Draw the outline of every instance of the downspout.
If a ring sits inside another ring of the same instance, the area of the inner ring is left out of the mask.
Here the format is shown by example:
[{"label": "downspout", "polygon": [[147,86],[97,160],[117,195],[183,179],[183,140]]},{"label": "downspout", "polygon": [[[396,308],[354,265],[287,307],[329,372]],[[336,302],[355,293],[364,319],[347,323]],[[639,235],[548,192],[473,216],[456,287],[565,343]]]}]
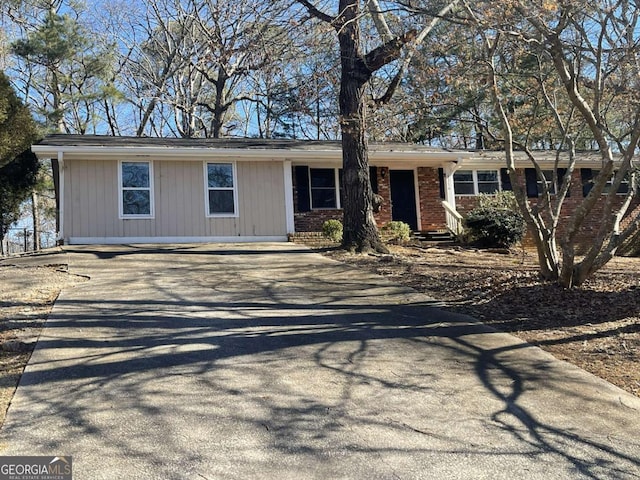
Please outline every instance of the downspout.
[{"label": "downspout", "polygon": [[[63,151],[58,151],[57,159],[51,161],[57,164],[58,185],[56,189],[56,193],[57,213],[56,217],[57,235],[57,242],[60,246],[64,244],[64,197],[65,191],[64,158]],[[54,182],[56,177],[54,173]]]},{"label": "downspout", "polygon": [[287,236],[288,235],[295,233],[294,206],[293,186],[292,167],[292,162],[286,159],[283,163],[284,185],[285,216]]}]

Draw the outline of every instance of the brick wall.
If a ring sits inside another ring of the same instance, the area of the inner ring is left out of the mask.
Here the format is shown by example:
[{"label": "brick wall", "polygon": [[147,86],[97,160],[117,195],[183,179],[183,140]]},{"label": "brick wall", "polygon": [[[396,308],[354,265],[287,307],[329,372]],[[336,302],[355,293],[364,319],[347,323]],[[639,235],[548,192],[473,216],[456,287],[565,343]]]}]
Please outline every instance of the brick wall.
[{"label": "brick wall", "polygon": [[327,220],[332,219],[336,219],[342,221],[343,217],[343,213],[341,209],[320,209],[306,212],[294,212],[295,228],[296,232],[321,232],[323,223]]},{"label": "brick wall", "polygon": [[425,231],[441,230],[446,228],[446,221],[445,212],[442,206],[440,195],[440,182],[437,168],[419,167],[417,171],[419,196],[420,199],[419,204],[422,230]]},{"label": "brick wall", "polygon": [[[325,221],[331,219],[343,220],[343,213],[342,209],[317,209],[305,212],[300,212],[298,208],[298,191],[296,183],[295,175],[293,175],[294,189],[294,220],[296,232],[320,232]],[[383,197],[383,202],[379,212],[374,215],[377,225],[380,227],[391,221],[391,208],[389,178],[388,168],[384,167],[378,167],[376,171],[378,190],[378,194]]]},{"label": "brick wall", "polygon": [[[565,200],[562,207],[560,224],[558,233],[562,236],[563,230],[563,226],[583,200],[582,181],[580,168],[573,171],[570,189],[570,194]],[[577,245],[584,247],[577,250],[584,250],[592,240],[596,234],[601,222],[605,196],[603,196],[603,201],[598,203],[594,208],[589,216],[585,221],[578,234],[577,239]],[[463,216],[476,205],[476,197],[462,196],[456,196],[456,208]],[[637,199],[630,209],[628,217],[633,214],[634,210],[640,208],[640,201]],[[526,246],[534,246],[533,238],[528,233],[525,239]],[[624,195],[617,196],[616,206],[620,206],[624,200]],[[524,183],[523,172],[519,172],[520,176]],[[536,199],[529,199],[530,202],[535,200]]]},{"label": "brick wall", "polygon": [[390,193],[389,172],[388,167],[376,167],[376,173],[378,189],[378,194],[384,198],[379,212],[374,214],[377,225],[380,227],[390,222],[392,218]]},{"label": "brick wall", "polygon": [[[419,167],[417,172],[419,195],[419,207],[423,231],[436,230],[441,230],[446,228],[445,212],[441,204],[440,191],[440,182],[437,168]],[[342,220],[343,213],[341,209],[318,210],[303,212],[298,212],[297,191],[294,174],[294,215],[296,232],[321,232],[323,222],[329,219],[335,219]],[[387,167],[378,167],[376,171],[378,188],[378,194],[383,197],[383,202],[380,212],[374,215],[379,228],[391,220],[391,208],[389,178],[389,172]],[[579,169],[573,172],[570,196],[565,200],[561,216],[566,219],[570,217],[573,212],[583,200],[581,174]],[[586,245],[591,241],[599,226],[603,204],[599,203],[581,229],[579,235],[579,243]],[[463,215],[476,205],[477,197],[469,196],[456,196],[456,208]],[[629,211],[640,208],[640,202],[636,201]],[[525,240],[526,245],[533,245],[532,237],[528,236]],[[518,172],[524,184],[524,170]],[[619,202],[623,201],[624,197],[620,195]]]}]

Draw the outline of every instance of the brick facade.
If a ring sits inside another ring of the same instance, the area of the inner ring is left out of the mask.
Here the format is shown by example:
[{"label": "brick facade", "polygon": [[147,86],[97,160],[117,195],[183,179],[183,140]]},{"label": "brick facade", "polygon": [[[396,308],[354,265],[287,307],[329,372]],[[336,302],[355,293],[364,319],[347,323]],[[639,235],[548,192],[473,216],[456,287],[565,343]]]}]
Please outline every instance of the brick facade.
[{"label": "brick facade", "polygon": [[[568,220],[576,209],[584,199],[582,187],[581,169],[577,168],[572,175],[569,194],[564,201],[561,213],[561,220],[558,233],[562,236],[564,220]],[[585,221],[578,234],[577,239],[577,245],[586,246],[594,238],[601,223],[602,212],[604,207],[604,202],[599,202],[594,208],[589,216]],[[470,196],[456,196],[456,208],[460,214],[464,216],[466,212],[470,211],[476,204],[476,197]],[[631,218],[633,214],[638,214],[637,210],[640,209],[640,199],[636,199],[634,203],[629,210],[627,218]],[[525,238],[525,244],[529,246],[534,246],[533,238],[527,234]],[[617,196],[617,205],[613,208],[621,206],[624,199],[624,195]],[[524,183],[524,174],[520,170],[519,175]],[[531,201],[536,199],[528,199]]]},{"label": "brick facade", "polygon": [[419,198],[419,207],[422,231],[428,231],[441,230],[446,228],[446,223],[445,212],[442,206],[442,200],[440,192],[440,182],[438,169],[434,168],[420,167],[417,170]]},{"label": "brick facade", "polygon": [[374,215],[377,225],[382,226],[386,224],[392,220],[391,204],[390,197],[390,180],[389,169],[386,167],[377,167],[376,171],[378,194],[384,199],[379,212]]},{"label": "brick facade", "polygon": [[[342,209],[316,209],[304,212],[299,212],[298,191],[296,183],[296,176],[293,174],[294,192],[294,222],[296,232],[320,232],[325,221],[331,219],[336,219],[342,221],[343,215]],[[388,168],[384,167],[375,168],[378,194],[384,198],[379,212],[374,215],[377,225],[380,227],[391,221],[391,213],[390,190]]]},{"label": "brick facade", "polygon": [[[419,208],[422,231],[429,231],[446,229],[446,223],[445,212],[442,205],[440,178],[437,168],[419,167],[417,171],[417,182],[419,194]],[[335,219],[342,220],[342,209],[318,209],[305,212],[298,212],[297,188],[294,184],[294,215],[296,232],[318,232],[322,230],[322,224],[329,219]],[[375,169],[378,190],[378,194],[383,197],[383,203],[379,212],[374,215],[379,228],[392,220],[389,176],[389,167],[379,167]],[[570,194],[563,203],[562,218],[568,218],[583,200],[582,181],[580,169],[576,169],[573,173]],[[597,231],[603,206],[602,201],[596,207],[581,229],[578,243],[587,244]],[[456,196],[456,208],[463,216],[476,205],[477,198],[473,196]],[[640,203],[637,199],[630,211],[640,209]],[[524,170],[520,170],[519,175],[524,183]],[[533,244],[530,236],[524,242],[529,245]],[[625,197],[621,195],[619,199],[620,205]]]},{"label": "brick facade", "polygon": [[332,219],[336,219],[342,221],[343,214],[341,209],[319,209],[317,210],[313,210],[306,212],[300,212],[294,211],[295,228],[296,232],[321,232],[323,223],[327,220]]}]

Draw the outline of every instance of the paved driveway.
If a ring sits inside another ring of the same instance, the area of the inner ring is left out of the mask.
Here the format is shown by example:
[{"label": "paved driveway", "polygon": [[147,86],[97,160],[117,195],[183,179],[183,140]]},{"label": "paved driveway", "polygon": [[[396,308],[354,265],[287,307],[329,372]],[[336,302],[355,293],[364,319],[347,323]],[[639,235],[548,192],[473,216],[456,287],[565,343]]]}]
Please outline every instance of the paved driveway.
[{"label": "paved driveway", "polygon": [[25,373],[1,433],[4,455],[39,454],[73,455],[75,479],[277,479],[554,478],[640,478],[640,400],[505,334],[493,333],[471,319],[440,311],[428,298],[289,244],[149,247],[69,247],[70,272],[91,276],[91,280],[62,293]]}]

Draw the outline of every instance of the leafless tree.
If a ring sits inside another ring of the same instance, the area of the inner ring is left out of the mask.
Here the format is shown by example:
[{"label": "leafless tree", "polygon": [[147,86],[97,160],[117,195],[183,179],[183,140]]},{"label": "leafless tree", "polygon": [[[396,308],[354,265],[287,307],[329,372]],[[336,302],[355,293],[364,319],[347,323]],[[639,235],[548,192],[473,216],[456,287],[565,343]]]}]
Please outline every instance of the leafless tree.
[{"label": "leafless tree", "polygon": [[[278,59],[286,43],[274,36],[275,18],[283,12],[276,2],[267,3],[255,0],[242,0],[231,2],[215,0],[163,0],[148,3],[144,24],[136,31],[137,45],[128,62],[128,70],[131,74],[130,87],[141,114],[137,134],[142,136],[152,124],[157,113],[170,114],[171,118],[162,120],[163,128],[168,129],[174,134],[185,137],[201,136],[214,138],[229,133],[234,127],[232,122],[234,109],[239,102],[252,99],[246,81],[251,72],[264,68]],[[265,49],[264,44],[270,44],[271,48]]]},{"label": "leafless tree", "polygon": [[[384,93],[372,102],[379,104],[388,102],[396,91],[415,53],[416,47],[426,38],[440,18],[448,14],[456,4],[458,0],[445,4],[425,26],[404,28],[395,34],[390,27],[386,17],[414,11],[409,2],[389,2],[350,0],[339,0],[337,9],[327,10],[310,0],[298,0],[306,9],[310,15],[332,26],[337,34],[341,60],[341,69],[339,102],[342,142],[344,190],[345,194],[343,248],[359,252],[375,251],[386,252],[386,248],[380,240],[373,215],[373,196],[369,175],[366,114],[368,101],[366,89],[375,74],[391,64],[397,64],[397,69]],[[367,46],[363,39],[363,23],[370,19],[378,34],[378,42],[366,51]]]},{"label": "leafless tree", "polygon": [[[637,61],[640,50],[639,14],[633,3],[625,0],[546,2],[540,5],[515,0],[499,5],[484,3],[466,5],[469,18],[479,31],[485,46],[486,73],[496,112],[501,123],[507,163],[516,197],[535,240],[542,276],[568,288],[582,283],[611,259],[619,248],[640,228],[640,209],[631,210],[638,198],[638,165],[635,157],[640,137],[640,104],[636,94],[640,81],[640,69]],[[569,191],[572,174],[584,155],[577,147],[593,145],[601,164],[600,173],[593,179],[590,190],[569,218],[564,218],[563,207]],[[556,161],[550,178],[546,177],[539,163],[540,153],[533,149],[523,129],[531,128],[537,122],[551,122],[560,136],[555,144]],[[535,168],[543,191],[541,199],[532,203],[516,175],[515,154],[517,150],[525,152]],[[597,216],[599,226],[592,244],[583,256],[576,255],[576,244],[585,220]],[[529,108],[529,120],[523,124],[518,108]],[[513,98],[523,98],[520,107],[514,106]],[[560,168],[567,170],[564,176],[559,174]]]}]

